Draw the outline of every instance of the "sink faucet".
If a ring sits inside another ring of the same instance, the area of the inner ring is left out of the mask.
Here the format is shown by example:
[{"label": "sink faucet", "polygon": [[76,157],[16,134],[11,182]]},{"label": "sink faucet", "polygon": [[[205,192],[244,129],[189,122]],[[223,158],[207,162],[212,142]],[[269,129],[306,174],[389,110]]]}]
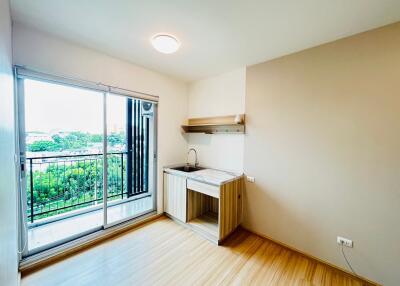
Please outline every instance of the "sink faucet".
[{"label": "sink faucet", "polygon": [[199,163],[198,162],[197,152],[196,149],[192,148],[190,148],[187,154],[187,165],[189,165],[189,155],[191,151],[194,151],[195,155],[195,162],[194,166],[197,167]]}]

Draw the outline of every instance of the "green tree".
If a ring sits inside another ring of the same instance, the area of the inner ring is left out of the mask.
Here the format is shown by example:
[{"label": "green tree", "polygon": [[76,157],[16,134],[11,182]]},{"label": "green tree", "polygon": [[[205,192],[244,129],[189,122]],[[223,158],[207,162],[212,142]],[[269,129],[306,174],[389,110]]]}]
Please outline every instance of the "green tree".
[{"label": "green tree", "polygon": [[108,143],[112,146],[114,146],[120,144],[124,144],[126,139],[125,138],[124,133],[113,133],[109,135],[108,134],[107,139]]},{"label": "green tree", "polygon": [[56,143],[52,141],[40,140],[41,141],[36,141],[29,145],[28,146],[28,150],[32,152],[55,151],[59,151],[61,149],[59,145],[59,144]]},{"label": "green tree", "polygon": [[95,143],[101,143],[103,139],[103,136],[100,134],[94,134],[90,135],[90,142]]},{"label": "green tree", "polygon": [[[75,131],[70,133],[65,136],[60,136],[58,133],[52,136],[53,141],[37,141],[29,145],[28,146],[28,150],[32,152],[54,151],[75,150],[79,149],[86,148],[96,143],[101,143],[104,137],[100,134],[94,134],[86,133],[78,131]],[[113,133],[107,136],[108,143],[110,146],[114,146],[124,144],[126,139],[125,135],[122,131],[121,133]]]},{"label": "green tree", "polygon": [[[33,192],[34,214],[45,212],[45,215],[36,215],[34,220],[85,207],[94,203],[95,195],[95,191],[97,191],[97,199],[102,198],[103,180],[102,181],[103,166],[102,159],[95,159],[83,159],[79,161],[70,161],[64,165],[63,162],[51,162],[43,163],[43,167],[33,171]],[[122,179],[121,172],[126,172],[126,158],[124,158],[124,169],[121,171],[121,159],[120,155],[109,155],[108,162],[108,192],[109,200],[120,198],[122,185],[126,193],[126,182],[122,183]],[[31,195],[30,188],[28,184],[27,189],[27,198],[29,203]],[[81,204],[87,202],[89,204]]]}]

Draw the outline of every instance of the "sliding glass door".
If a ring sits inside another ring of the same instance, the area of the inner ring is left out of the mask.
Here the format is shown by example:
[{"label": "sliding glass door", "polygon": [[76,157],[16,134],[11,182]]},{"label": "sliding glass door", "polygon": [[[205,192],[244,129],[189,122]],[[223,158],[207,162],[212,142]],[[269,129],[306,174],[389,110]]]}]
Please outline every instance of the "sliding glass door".
[{"label": "sliding glass door", "polygon": [[155,108],[153,103],[148,102],[115,94],[108,94],[107,99],[107,147],[108,158],[107,175],[108,179],[107,184],[106,226],[110,226],[148,212],[154,209],[154,195],[153,191],[154,183],[154,157],[149,155],[155,153],[154,142],[154,133],[155,129],[154,112]]},{"label": "sliding glass door", "polygon": [[18,89],[19,138],[20,158],[21,246],[24,256],[28,256],[137,217],[155,210],[155,127],[156,103],[105,91],[75,86],[68,83],[24,77],[18,77],[17,83]]}]

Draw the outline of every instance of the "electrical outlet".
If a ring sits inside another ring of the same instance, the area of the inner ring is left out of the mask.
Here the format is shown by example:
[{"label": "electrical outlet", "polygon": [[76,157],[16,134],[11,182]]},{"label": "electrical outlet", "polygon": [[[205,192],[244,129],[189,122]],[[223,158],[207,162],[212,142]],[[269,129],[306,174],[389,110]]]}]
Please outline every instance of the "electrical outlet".
[{"label": "electrical outlet", "polygon": [[353,241],[349,239],[338,236],[337,239],[337,244],[345,246],[351,248],[353,248]]},{"label": "electrical outlet", "polygon": [[247,181],[253,183],[255,182],[255,178],[253,177],[247,176]]}]

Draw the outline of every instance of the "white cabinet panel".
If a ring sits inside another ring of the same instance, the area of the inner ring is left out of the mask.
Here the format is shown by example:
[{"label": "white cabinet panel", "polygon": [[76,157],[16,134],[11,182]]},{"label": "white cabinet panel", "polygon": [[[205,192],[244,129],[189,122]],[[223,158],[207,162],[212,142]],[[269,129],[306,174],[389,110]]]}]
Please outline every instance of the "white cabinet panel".
[{"label": "white cabinet panel", "polygon": [[219,198],[220,194],[220,188],[216,186],[209,184],[204,183],[188,179],[187,182],[187,188],[191,190],[195,191],[211,196],[215,198]]},{"label": "white cabinet panel", "polygon": [[187,197],[186,182],[186,178],[184,177],[173,175],[164,172],[164,211],[168,214],[182,221],[182,222],[186,222],[186,205]]}]

